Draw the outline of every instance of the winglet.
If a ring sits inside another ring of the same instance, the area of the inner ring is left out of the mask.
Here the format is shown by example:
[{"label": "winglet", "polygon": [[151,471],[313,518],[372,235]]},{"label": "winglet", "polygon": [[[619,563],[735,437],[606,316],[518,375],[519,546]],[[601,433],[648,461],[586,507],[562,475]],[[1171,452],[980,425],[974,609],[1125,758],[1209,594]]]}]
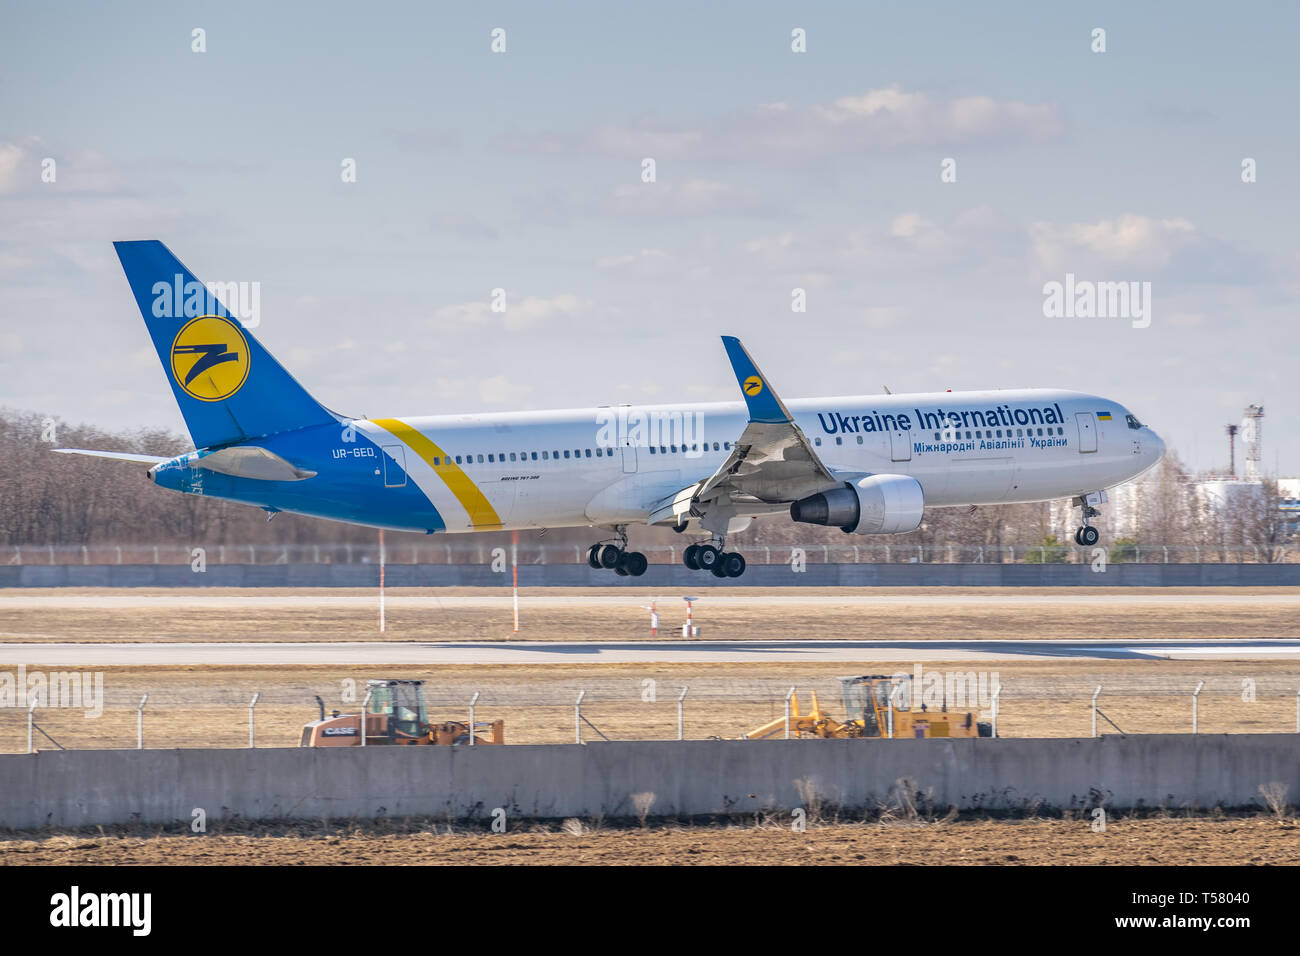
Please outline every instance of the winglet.
[{"label": "winglet", "polygon": [[723,335],[722,340],[748,408],[751,422],[766,423],[787,423],[792,421],[790,414],[767,380],[762,374],[738,338]]}]

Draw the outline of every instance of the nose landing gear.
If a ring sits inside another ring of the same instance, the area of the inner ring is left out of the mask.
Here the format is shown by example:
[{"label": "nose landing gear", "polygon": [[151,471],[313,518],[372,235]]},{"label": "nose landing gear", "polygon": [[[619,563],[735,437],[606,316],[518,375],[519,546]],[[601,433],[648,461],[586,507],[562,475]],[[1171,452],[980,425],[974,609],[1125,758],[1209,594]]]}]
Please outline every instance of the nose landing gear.
[{"label": "nose landing gear", "polygon": [[1082,524],[1076,531],[1074,538],[1077,545],[1090,547],[1097,544],[1100,536],[1098,530],[1089,523],[1091,518],[1099,517],[1102,512],[1095,506],[1106,502],[1106,492],[1095,492],[1074,498],[1074,505],[1080,508]]}]

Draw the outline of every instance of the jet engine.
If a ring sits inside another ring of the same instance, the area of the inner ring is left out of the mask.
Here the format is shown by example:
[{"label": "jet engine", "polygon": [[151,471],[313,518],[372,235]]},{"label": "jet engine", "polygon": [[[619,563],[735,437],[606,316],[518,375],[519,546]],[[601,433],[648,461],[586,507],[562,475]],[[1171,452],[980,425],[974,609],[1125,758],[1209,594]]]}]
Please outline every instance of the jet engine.
[{"label": "jet engine", "polygon": [[904,475],[876,474],[851,482],[845,482],[842,487],[809,496],[791,503],[790,514],[793,521],[826,526],[837,526],[846,533],[865,534],[894,534],[910,532],[918,527],[922,519],[924,506],[924,492],[916,478]]}]

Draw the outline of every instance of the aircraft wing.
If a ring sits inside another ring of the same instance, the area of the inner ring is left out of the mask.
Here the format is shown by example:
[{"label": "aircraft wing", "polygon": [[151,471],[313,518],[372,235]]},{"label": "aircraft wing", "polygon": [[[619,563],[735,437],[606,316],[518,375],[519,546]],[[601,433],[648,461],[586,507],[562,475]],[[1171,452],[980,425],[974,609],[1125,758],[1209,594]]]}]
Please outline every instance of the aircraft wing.
[{"label": "aircraft wing", "polygon": [[724,335],[723,342],[748,408],[749,420],[727,460],[711,476],[659,502],[648,518],[648,524],[679,523],[689,517],[699,517],[711,506],[740,513],[778,512],[791,502],[842,484],[831,474],[738,338]]}]

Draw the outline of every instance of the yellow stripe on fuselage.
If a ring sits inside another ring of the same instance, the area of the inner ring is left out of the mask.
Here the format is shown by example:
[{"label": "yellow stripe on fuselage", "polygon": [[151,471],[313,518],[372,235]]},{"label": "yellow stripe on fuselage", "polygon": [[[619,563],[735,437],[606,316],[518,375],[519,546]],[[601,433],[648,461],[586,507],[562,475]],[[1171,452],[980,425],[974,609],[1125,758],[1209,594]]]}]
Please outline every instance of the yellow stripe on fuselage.
[{"label": "yellow stripe on fuselage", "polygon": [[378,419],[371,422],[387,430],[407,445],[432,468],[467,512],[474,528],[501,527],[502,521],[489,501],[459,466],[433,441],[407,424],[395,419]]}]

